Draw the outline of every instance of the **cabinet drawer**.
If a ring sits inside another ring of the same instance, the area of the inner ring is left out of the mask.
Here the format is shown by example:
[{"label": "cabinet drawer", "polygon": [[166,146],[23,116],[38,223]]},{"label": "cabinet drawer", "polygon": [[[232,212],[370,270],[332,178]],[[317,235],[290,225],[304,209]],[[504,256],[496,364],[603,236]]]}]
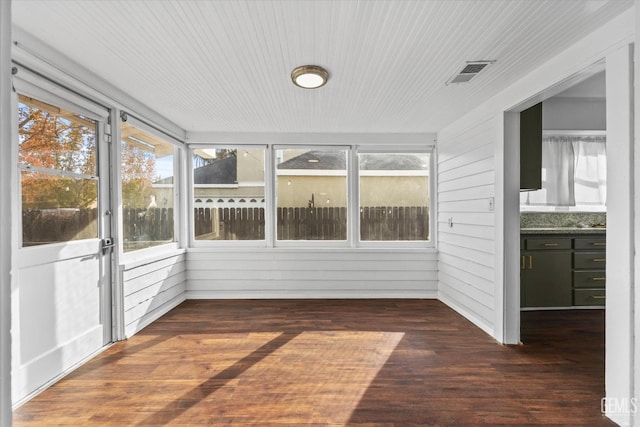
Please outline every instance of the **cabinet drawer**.
[{"label": "cabinet drawer", "polygon": [[545,249],[549,250],[560,249],[571,249],[571,238],[552,238],[528,238],[525,245],[527,250],[538,249]]},{"label": "cabinet drawer", "polygon": [[604,269],[603,271],[573,271],[573,284],[575,288],[605,288],[606,280]]},{"label": "cabinet drawer", "polygon": [[574,239],[574,249],[579,250],[587,250],[606,249],[606,240],[605,236],[600,238],[578,238]]},{"label": "cabinet drawer", "polygon": [[575,289],[574,292],[574,305],[579,306],[604,306],[606,301],[605,296],[605,290],[589,289]]},{"label": "cabinet drawer", "polygon": [[590,269],[595,270],[600,269],[604,270],[606,267],[606,255],[604,251],[597,252],[578,252],[574,253],[574,269]]}]

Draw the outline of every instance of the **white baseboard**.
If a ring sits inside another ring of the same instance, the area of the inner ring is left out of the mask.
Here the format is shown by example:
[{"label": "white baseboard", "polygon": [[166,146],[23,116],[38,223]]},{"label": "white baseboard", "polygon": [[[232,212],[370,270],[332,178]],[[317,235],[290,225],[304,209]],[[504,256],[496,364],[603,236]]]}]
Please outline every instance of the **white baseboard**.
[{"label": "white baseboard", "polygon": [[437,297],[439,300],[448,306],[468,320],[486,333],[492,337],[497,339],[494,335],[494,331],[493,327],[477,316],[472,312],[466,308],[456,303],[445,295],[440,292]]},{"label": "white baseboard", "polygon": [[286,290],[282,291],[272,290],[253,290],[231,291],[218,290],[202,291],[186,291],[186,299],[297,299],[365,299],[383,298],[404,299],[438,299],[437,291],[429,290],[422,291],[412,290],[369,290],[365,291],[359,290]]},{"label": "white baseboard", "polygon": [[125,327],[125,339],[128,339],[164,315],[187,299],[185,293],[181,293],[181,294],[170,300],[166,303],[148,313],[140,319]]}]

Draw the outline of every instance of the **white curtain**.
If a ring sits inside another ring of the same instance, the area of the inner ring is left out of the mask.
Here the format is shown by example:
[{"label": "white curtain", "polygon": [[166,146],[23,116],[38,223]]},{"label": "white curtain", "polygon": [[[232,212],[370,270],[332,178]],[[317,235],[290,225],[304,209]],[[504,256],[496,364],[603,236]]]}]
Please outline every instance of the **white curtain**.
[{"label": "white curtain", "polygon": [[606,138],[602,136],[545,136],[542,143],[542,190],[521,193],[521,204],[533,206],[598,206],[606,204]]}]

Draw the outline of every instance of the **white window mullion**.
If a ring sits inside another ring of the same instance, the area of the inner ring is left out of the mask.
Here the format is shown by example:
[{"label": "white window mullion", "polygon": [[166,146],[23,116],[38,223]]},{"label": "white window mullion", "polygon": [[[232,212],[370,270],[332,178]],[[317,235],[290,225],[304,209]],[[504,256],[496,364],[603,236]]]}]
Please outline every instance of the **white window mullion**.
[{"label": "white window mullion", "polygon": [[265,234],[266,246],[271,248],[275,246],[277,221],[275,196],[276,198],[275,185],[276,185],[275,170],[274,148],[271,146],[265,150],[265,186],[264,190],[265,204],[264,213],[265,211]]},{"label": "white window mullion", "polygon": [[358,156],[354,147],[349,148],[348,177],[348,206],[347,210],[348,220],[348,238],[350,247],[358,247],[360,243],[360,211],[359,188],[359,173]]}]

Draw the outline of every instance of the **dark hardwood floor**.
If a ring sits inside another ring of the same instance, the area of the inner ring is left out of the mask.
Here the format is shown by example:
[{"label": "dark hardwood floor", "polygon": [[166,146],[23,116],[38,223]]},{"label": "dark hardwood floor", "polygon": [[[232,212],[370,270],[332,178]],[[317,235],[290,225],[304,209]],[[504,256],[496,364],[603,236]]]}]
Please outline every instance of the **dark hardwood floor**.
[{"label": "dark hardwood floor", "polygon": [[129,340],[116,344],[14,412],[14,426],[163,426],[233,425],[238,426],[316,426],[537,425],[614,425],[600,414],[600,400],[604,392],[604,315],[603,311],[525,312],[522,316],[524,346],[502,346],[439,301],[431,300],[275,300],[203,301],[189,300]]}]

